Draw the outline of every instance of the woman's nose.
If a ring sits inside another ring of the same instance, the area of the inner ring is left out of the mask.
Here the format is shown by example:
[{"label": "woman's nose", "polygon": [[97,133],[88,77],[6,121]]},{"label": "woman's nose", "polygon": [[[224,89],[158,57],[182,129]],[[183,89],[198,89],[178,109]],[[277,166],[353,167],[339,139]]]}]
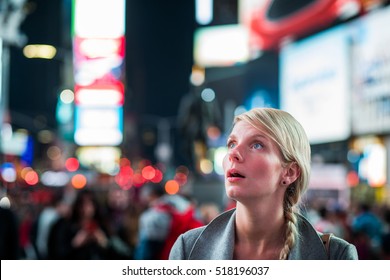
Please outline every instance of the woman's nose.
[{"label": "woman's nose", "polygon": [[229,152],[229,160],[232,161],[242,161],[242,157],[240,153],[236,147],[235,149],[231,149]]}]

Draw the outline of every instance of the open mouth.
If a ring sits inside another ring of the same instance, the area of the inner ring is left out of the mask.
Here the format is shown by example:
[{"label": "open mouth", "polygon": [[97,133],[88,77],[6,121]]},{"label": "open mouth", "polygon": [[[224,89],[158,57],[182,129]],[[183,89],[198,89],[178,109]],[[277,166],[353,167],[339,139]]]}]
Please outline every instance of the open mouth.
[{"label": "open mouth", "polygon": [[229,171],[227,175],[227,177],[232,178],[245,178],[245,176],[236,171],[232,171],[234,170],[230,171]]}]

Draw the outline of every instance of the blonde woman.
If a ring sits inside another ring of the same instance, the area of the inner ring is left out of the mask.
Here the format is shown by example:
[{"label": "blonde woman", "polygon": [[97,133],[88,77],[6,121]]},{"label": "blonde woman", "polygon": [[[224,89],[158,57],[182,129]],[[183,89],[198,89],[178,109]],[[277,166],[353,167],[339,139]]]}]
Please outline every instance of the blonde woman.
[{"label": "blonde woman", "polygon": [[233,124],[233,128],[227,142],[228,151],[223,161],[226,193],[228,197],[236,201],[236,208],[221,214],[206,226],[186,232],[178,238],[170,253],[170,259],[263,259],[267,260],[278,259],[317,259],[358,259],[357,252],[355,246],[337,237],[332,237],[328,249],[323,243],[321,236],[305,218],[298,213],[297,207],[303,194],[307,188],[310,172],[310,146],[305,132],[300,124],[288,113],[281,110],[269,108],[255,108],[236,117]]}]

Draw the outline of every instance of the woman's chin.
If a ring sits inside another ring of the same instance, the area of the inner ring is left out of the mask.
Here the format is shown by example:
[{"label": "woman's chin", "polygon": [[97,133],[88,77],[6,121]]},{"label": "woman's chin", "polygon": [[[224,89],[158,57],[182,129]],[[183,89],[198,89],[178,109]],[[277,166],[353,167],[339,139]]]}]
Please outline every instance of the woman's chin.
[{"label": "woman's chin", "polygon": [[229,185],[231,186],[226,186],[226,194],[228,198],[235,200],[239,200],[240,197],[242,197],[242,195],[245,195],[245,192],[238,187],[237,186],[233,186]]}]

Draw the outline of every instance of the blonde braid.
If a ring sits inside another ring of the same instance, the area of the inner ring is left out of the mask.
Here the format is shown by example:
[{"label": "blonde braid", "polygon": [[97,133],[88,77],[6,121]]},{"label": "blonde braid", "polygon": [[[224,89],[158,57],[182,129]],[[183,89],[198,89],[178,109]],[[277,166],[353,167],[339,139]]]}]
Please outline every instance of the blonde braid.
[{"label": "blonde braid", "polygon": [[286,222],[285,243],[283,248],[280,253],[279,258],[281,260],[286,260],[291,249],[295,243],[298,232],[297,227],[297,218],[295,212],[293,211],[293,207],[296,203],[295,186],[291,185],[287,190],[285,194],[284,201],[284,214]]}]

